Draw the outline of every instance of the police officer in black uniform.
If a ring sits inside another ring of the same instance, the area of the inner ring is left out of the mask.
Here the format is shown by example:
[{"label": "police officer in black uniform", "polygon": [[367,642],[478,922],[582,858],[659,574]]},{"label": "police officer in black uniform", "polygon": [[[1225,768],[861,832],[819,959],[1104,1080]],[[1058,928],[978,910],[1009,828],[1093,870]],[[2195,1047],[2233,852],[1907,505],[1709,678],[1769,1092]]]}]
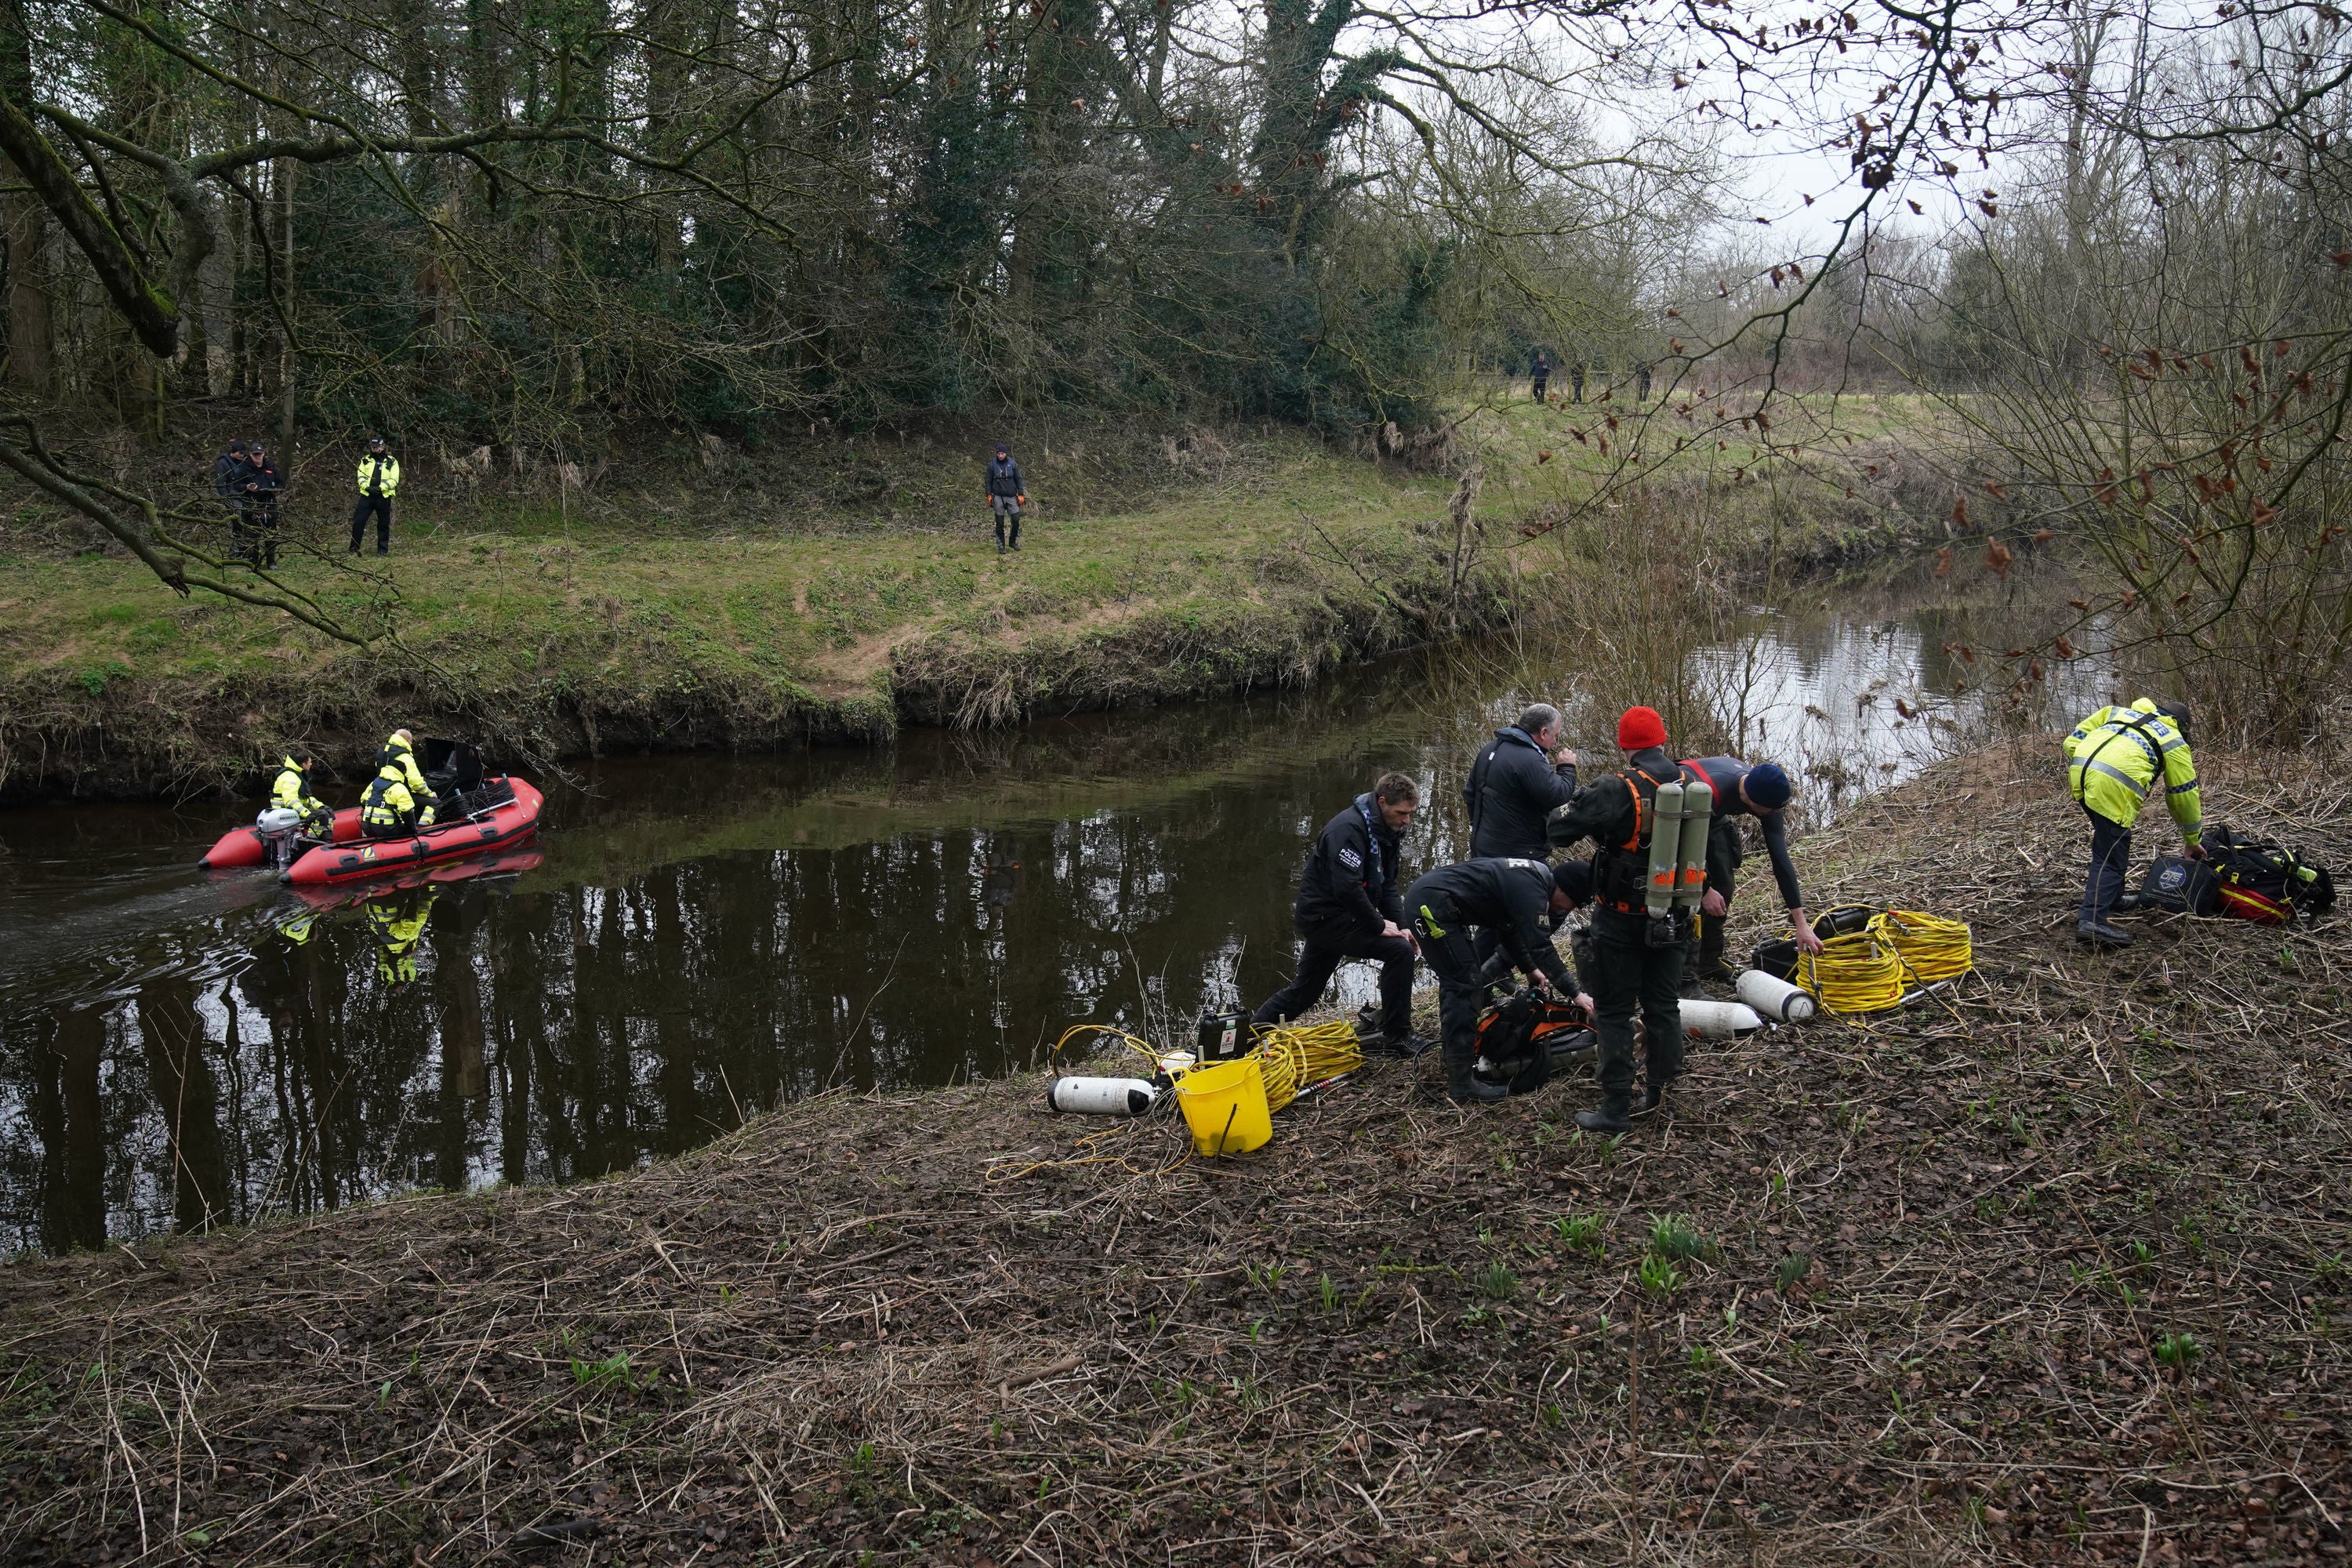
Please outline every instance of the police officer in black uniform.
[{"label": "police officer in black uniform", "polygon": [[1591,1006],[1574,972],[1554,946],[1550,933],[1573,904],[1571,894],[1556,884],[1553,868],[1540,860],[1512,858],[1469,860],[1433,870],[1413,882],[1404,898],[1423,956],[1439,981],[1441,1025],[1448,1095],[1457,1102],[1491,1101],[1540,1086],[1549,1077],[1549,1058],[1540,1056],[1529,1074],[1507,1087],[1475,1077],[1480,1013],[1497,973],[1486,960],[1489,952],[1535,982],[1548,983],[1558,995]]},{"label": "police officer in black uniform", "polygon": [[[1550,845],[1563,850],[1590,837],[1600,846],[1592,862],[1591,981],[1602,1103],[1597,1110],[1578,1112],[1577,1123],[1587,1131],[1613,1133],[1629,1130],[1631,1113],[1657,1110],[1683,1065],[1684,1038],[1678,1003],[1687,931],[1655,932],[1644,909],[1655,789],[1699,776],[1669,758],[1663,719],[1650,707],[1633,707],[1621,717],[1617,742],[1628,755],[1628,767],[1587,784],[1549,823]],[[1646,1082],[1638,1104],[1633,1101],[1633,1017],[1637,1005],[1646,1026],[1648,1044]]]},{"label": "police officer in black uniform", "polygon": [[1339,966],[1351,957],[1381,963],[1381,1028],[1367,1047],[1400,1056],[1415,1056],[1431,1043],[1411,1033],[1410,1017],[1417,952],[1396,894],[1402,839],[1418,806],[1418,788],[1409,775],[1391,771],[1326,825],[1304,865],[1295,910],[1295,928],[1303,943],[1298,967],[1290,983],[1257,1008],[1252,1021],[1262,1026],[1299,1017],[1318,1005]]},{"label": "police officer in black uniform", "polygon": [[1576,752],[1559,744],[1562,716],[1552,705],[1538,703],[1527,708],[1515,724],[1497,731],[1474,763],[1463,792],[1472,829],[1472,858],[1512,857],[1540,860],[1549,858],[1546,822],[1551,812],[1571,800],[1577,788]]}]

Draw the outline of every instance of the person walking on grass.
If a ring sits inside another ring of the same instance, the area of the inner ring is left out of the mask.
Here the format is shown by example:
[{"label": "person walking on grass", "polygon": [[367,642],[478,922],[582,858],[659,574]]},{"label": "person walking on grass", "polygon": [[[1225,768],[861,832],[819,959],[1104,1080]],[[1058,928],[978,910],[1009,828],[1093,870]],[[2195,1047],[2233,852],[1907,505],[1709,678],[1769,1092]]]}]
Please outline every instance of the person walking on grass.
[{"label": "person walking on grass", "polygon": [[352,514],[349,554],[361,553],[367,522],[372,515],[376,522],[377,555],[388,556],[394,500],[400,482],[402,469],[397,459],[389,454],[384,438],[372,435],[358,463],[356,473],[358,499]]},{"label": "person walking on grass", "polygon": [[234,539],[242,539],[247,521],[247,498],[242,494],[239,474],[247,460],[247,444],[241,439],[231,443],[225,453],[216,458],[213,468],[213,479],[216,496],[222,502]]},{"label": "person walking on grass", "polygon": [[[1000,555],[1008,549],[1018,552],[1023,512],[1026,503],[1025,482],[1020,465],[1011,456],[1008,445],[1000,442],[986,468],[984,495],[995,517],[995,533]],[[1008,519],[1010,522],[1009,545],[1007,531]]]},{"label": "person walking on grass", "polygon": [[1551,371],[1550,363],[1543,351],[1538,348],[1534,354],[1531,368],[1531,389],[1533,400],[1540,405],[1546,402],[1548,384]]},{"label": "person walking on grass", "polygon": [[233,478],[242,500],[241,519],[236,526],[237,545],[236,553],[258,569],[274,569],[277,563],[277,540],[283,479],[278,468],[268,454],[264,443],[257,440],[248,444],[246,458]]}]

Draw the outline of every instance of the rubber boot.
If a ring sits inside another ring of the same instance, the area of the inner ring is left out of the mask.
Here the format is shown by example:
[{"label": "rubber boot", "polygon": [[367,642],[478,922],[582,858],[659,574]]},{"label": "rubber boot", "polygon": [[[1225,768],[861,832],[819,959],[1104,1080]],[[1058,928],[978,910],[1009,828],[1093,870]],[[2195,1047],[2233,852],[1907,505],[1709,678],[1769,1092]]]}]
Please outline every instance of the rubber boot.
[{"label": "rubber boot", "polygon": [[1586,1131],[1612,1134],[1626,1132],[1631,1130],[1629,1097],[1620,1095],[1605,1098],[1598,1110],[1576,1112],[1575,1120],[1577,1126]]},{"label": "rubber boot", "polygon": [[1632,1103],[1631,1113],[1635,1116],[1658,1115],[1661,1120],[1671,1120],[1673,1112],[1666,1092],[1672,1084],[1670,1080],[1663,1084],[1645,1084]]},{"label": "rubber boot", "polygon": [[2091,945],[2118,948],[2133,945],[2136,940],[2132,934],[2116,928],[2104,921],[2078,921],[2077,933],[2080,940]]},{"label": "rubber boot", "polygon": [[1507,1086],[1486,1082],[1477,1078],[1474,1073],[1475,1046],[1447,1042],[1444,1047],[1444,1059],[1446,1070],[1448,1097],[1457,1103],[1482,1103],[1502,1100],[1511,1093]]},{"label": "rubber boot", "polygon": [[1724,919],[1719,917],[1703,917],[1701,923],[1696,957],[1689,971],[1690,977],[1701,981],[1729,984],[1738,977],[1725,960],[1727,929]]}]

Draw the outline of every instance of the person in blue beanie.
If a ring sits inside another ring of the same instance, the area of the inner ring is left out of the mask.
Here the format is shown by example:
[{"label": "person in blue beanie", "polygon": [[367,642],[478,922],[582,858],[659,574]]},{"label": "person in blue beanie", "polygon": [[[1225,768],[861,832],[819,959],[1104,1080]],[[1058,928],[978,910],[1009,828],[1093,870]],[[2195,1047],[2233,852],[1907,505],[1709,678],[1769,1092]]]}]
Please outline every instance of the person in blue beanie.
[{"label": "person in blue beanie", "polygon": [[1785,811],[1792,797],[1792,785],[1784,770],[1775,763],[1751,764],[1732,756],[1716,756],[1685,763],[1706,777],[1714,791],[1713,818],[1707,842],[1706,889],[1702,901],[1697,961],[1691,975],[1696,979],[1727,982],[1736,977],[1725,956],[1727,909],[1736,890],[1736,875],[1744,859],[1744,845],[1738,818],[1745,815],[1759,820],[1778,889],[1787,909],[1795,942],[1801,952],[1818,953],[1822,945],[1807,915],[1803,897],[1787,847]]}]

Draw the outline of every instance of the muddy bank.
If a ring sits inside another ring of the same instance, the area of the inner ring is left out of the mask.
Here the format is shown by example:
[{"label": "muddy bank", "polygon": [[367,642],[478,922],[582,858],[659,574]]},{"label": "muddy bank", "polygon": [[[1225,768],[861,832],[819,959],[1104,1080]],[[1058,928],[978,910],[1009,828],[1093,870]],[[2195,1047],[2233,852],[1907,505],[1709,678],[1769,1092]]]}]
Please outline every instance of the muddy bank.
[{"label": "muddy bank", "polygon": [[[588,1549],[627,1562],[1130,1562],[1551,1563],[1640,1553],[1690,1563],[2335,1561],[2342,1555],[2352,1370],[2337,1324],[2346,1303],[2347,943],[2340,924],[2284,933],[2219,921],[2141,921],[2142,945],[2118,956],[2079,953],[2066,941],[2079,832],[2042,742],[1952,763],[1798,847],[1816,891],[1965,914],[1977,927],[1979,976],[1937,1005],[1697,1051],[1674,1121],[1607,1142],[1570,1131],[1583,1080],[1475,1113],[1432,1099],[1428,1068],[1385,1063],[1280,1119],[1276,1142],[1249,1160],[1202,1165],[1168,1123],[1080,1125],[1045,1116],[1037,1079],[787,1106],[691,1157],[583,1187],[417,1198],[233,1235],[178,1238],[0,1269],[0,1547],[34,1563],[181,1551],[203,1559],[404,1563]],[[2210,816],[2352,861],[2352,825],[2321,761],[2204,759]]]}]

